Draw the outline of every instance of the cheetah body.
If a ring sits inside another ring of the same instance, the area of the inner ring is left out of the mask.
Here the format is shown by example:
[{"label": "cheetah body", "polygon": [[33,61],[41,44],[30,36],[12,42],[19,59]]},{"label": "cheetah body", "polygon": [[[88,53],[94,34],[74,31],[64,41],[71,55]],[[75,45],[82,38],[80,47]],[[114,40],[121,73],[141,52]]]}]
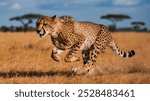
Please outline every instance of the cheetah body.
[{"label": "cheetah body", "polygon": [[53,49],[52,54],[53,59],[57,61],[60,61],[61,57],[62,56],[60,56],[63,51],[67,49],[70,49],[70,51],[66,57],[65,56],[65,61],[67,62],[71,62],[80,60],[78,56],[76,56],[76,52],[79,50],[81,50],[83,55],[84,65],[82,69],[76,68],[73,69],[73,71],[77,74],[85,74],[94,67],[98,54],[102,53],[108,46],[113,50],[113,52],[120,56],[125,58],[132,57],[135,53],[133,50],[126,52],[119,49],[113,40],[112,36],[111,36],[110,32],[106,26],[98,24],[92,22],[82,21],[77,21],[73,18],[69,16],[64,16],[58,17],[55,16],[51,17],[45,17],[38,19],[37,24],[37,32],[38,32],[40,36],[45,36],[46,33],[50,34],[52,41],[52,43],[57,47]]}]

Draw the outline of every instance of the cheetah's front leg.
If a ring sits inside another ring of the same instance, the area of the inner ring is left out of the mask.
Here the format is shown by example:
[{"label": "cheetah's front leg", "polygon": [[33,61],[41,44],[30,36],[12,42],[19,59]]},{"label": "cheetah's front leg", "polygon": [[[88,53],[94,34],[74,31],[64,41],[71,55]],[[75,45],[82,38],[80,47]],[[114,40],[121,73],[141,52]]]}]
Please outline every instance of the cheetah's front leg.
[{"label": "cheetah's front leg", "polygon": [[52,55],[51,55],[54,60],[58,62],[61,60],[61,55],[63,51],[64,53],[64,50],[61,50],[57,48],[54,48],[52,51]]},{"label": "cheetah's front leg", "polygon": [[76,56],[76,53],[80,48],[84,41],[83,37],[81,40],[80,40],[75,44],[73,46],[65,58],[66,63],[67,62],[71,62],[78,61],[80,60],[80,57]]},{"label": "cheetah's front leg", "polygon": [[79,49],[79,45],[77,44],[75,44],[71,49],[67,55],[64,60],[66,61],[64,62],[73,62],[81,60],[80,59],[80,57],[76,56],[77,49],[78,51]]}]

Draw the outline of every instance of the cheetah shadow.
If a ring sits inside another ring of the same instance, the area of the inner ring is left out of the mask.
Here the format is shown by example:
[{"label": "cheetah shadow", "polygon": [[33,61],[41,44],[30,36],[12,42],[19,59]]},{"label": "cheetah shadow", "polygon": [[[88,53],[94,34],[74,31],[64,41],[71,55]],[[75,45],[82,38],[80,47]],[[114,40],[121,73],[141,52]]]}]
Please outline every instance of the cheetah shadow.
[{"label": "cheetah shadow", "polygon": [[68,71],[50,71],[46,72],[38,71],[11,71],[7,72],[0,72],[0,77],[5,78],[21,77],[49,77],[58,76],[62,76],[67,77],[74,76],[74,74],[72,72]]}]

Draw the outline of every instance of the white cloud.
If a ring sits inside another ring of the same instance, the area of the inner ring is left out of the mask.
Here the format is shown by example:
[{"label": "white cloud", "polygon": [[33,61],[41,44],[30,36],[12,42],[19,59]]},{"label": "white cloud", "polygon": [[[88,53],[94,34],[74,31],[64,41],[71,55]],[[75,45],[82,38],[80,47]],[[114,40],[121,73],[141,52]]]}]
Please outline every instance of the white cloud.
[{"label": "white cloud", "polygon": [[17,10],[21,9],[21,5],[20,4],[16,2],[17,3],[14,3],[10,5],[10,9]]},{"label": "white cloud", "polygon": [[141,1],[139,0],[114,0],[112,1],[114,5],[135,5],[139,3]]}]

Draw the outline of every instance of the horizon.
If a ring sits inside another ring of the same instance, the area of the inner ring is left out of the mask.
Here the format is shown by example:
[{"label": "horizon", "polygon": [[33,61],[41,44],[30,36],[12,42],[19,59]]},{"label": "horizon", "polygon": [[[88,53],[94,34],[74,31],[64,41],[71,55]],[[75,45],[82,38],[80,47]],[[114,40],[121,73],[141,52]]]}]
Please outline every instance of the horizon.
[{"label": "horizon", "polygon": [[123,14],[128,15],[132,18],[130,19],[125,20],[118,22],[117,23],[117,28],[128,27],[132,27],[131,22],[136,21],[140,21],[145,22],[146,25],[144,26],[148,28],[149,31],[150,27],[150,19],[149,21],[150,16],[149,12],[150,8],[150,0],[81,0],[60,0],[62,1],[56,0],[28,0],[24,1],[18,0],[0,0],[0,13],[2,14],[1,17],[0,26],[19,26],[23,25],[19,22],[17,21],[11,21],[9,20],[11,17],[20,16],[24,14],[31,13],[36,13],[45,15],[50,16],[56,15],[59,16],[68,15],[73,17],[77,20],[82,21],[89,21],[94,22],[99,24],[103,24],[107,26],[112,24],[109,20],[101,19],[99,18],[102,16],[108,14]]}]

